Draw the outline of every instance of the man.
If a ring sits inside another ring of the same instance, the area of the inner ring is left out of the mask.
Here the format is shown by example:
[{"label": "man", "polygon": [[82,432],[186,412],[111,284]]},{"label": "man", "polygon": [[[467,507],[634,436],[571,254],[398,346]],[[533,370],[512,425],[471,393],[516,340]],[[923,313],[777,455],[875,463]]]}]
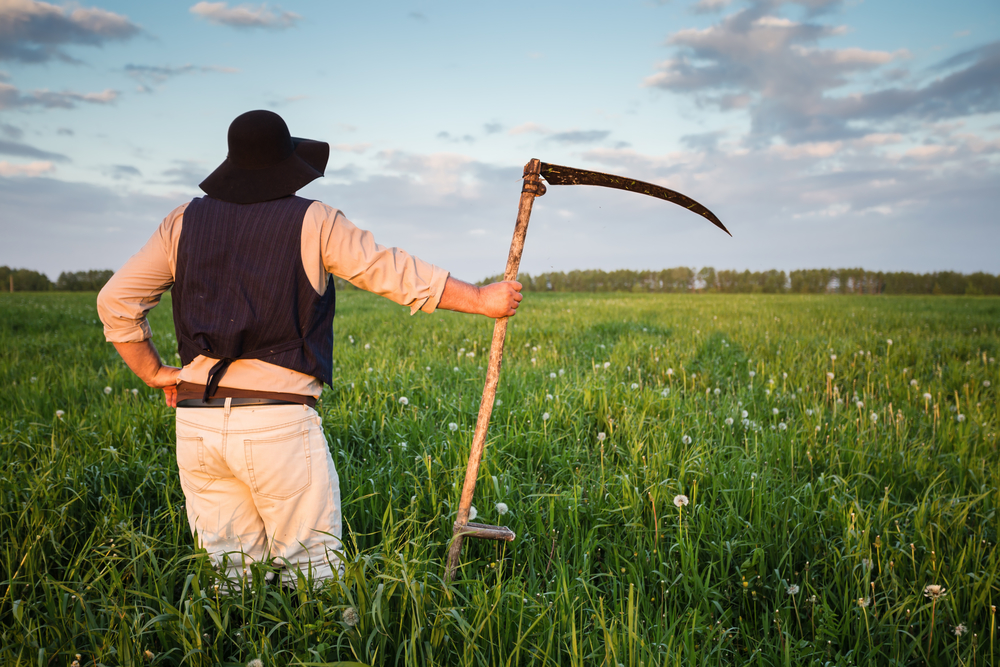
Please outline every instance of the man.
[{"label": "man", "polygon": [[[439,308],[494,317],[513,316],[522,297],[518,282],[499,282],[480,288],[450,277],[449,273],[397,249],[377,245],[369,232],[358,229],[340,211],[293,195],[324,172],[330,151],[326,143],[291,137],[284,120],[270,111],[251,111],[235,118],[228,131],[229,157],[200,185],[207,195],[172,210],[145,246],[114,275],[97,298],[106,338],[145,384],[163,389],[168,405],[176,408],[177,460],[191,528],[216,563],[228,563],[229,574],[239,575],[252,560],[290,564],[294,570],[282,576],[290,580],[297,570],[310,573],[314,580],[329,578],[338,567],[342,523],[338,476],[314,405],[324,383],[332,383],[332,325],[335,297],[331,274],[411,308],[430,313]],[[151,341],[146,315],[171,288],[181,368],[164,365]]]}]

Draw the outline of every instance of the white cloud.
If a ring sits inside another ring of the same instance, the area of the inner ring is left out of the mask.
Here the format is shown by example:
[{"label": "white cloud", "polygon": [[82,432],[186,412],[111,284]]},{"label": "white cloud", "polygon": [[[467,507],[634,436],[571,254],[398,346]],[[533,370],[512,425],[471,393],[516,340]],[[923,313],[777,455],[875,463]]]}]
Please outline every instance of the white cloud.
[{"label": "white cloud", "polygon": [[63,7],[34,0],[4,0],[0,5],[0,60],[14,60],[29,63],[39,63],[54,59],[72,62],[76,61],[59,47],[70,44],[100,46],[106,42],[127,39],[136,35],[142,30],[125,16],[98,8],[88,8],[72,5]]},{"label": "white cloud", "polygon": [[32,107],[73,109],[81,102],[93,104],[110,104],[115,102],[119,96],[119,92],[111,89],[107,89],[101,92],[81,93],[71,91],[55,92],[45,89],[35,90],[29,93],[23,93],[13,85],[0,82],[0,110],[27,108]]},{"label": "white cloud", "polygon": [[37,161],[26,164],[13,164],[6,161],[0,161],[0,176],[5,177],[15,177],[19,176],[26,177],[36,177],[53,171],[55,168],[52,162],[48,161]]},{"label": "white cloud", "polygon": [[[674,52],[657,66],[658,71],[646,77],[643,85],[691,97],[698,105],[728,111],[747,110],[752,124],[751,141],[763,146],[777,136],[789,144],[846,139],[877,132],[893,131],[891,124],[916,119],[935,120],[1000,110],[1000,87],[996,83],[996,72],[1000,64],[1000,41],[953,56],[929,71],[940,75],[917,85],[877,88],[865,83],[867,76],[888,65],[912,58],[906,49],[893,52],[852,47],[833,49],[819,47],[823,40],[848,33],[847,26],[830,25],[814,20],[798,21],[773,13],[783,3],[760,0],[706,28],[679,30],[666,40]],[[834,5],[818,1],[797,3],[816,13]],[[886,74],[889,79],[902,80],[911,74],[899,66]],[[839,92],[850,85],[862,87],[863,92]]]},{"label": "white cloud", "polygon": [[249,28],[282,29],[291,27],[302,17],[295,13],[284,11],[279,8],[271,9],[265,4],[256,5],[244,4],[229,7],[227,2],[208,2],[202,1],[190,7],[189,11],[215,24],[239,28]]}]

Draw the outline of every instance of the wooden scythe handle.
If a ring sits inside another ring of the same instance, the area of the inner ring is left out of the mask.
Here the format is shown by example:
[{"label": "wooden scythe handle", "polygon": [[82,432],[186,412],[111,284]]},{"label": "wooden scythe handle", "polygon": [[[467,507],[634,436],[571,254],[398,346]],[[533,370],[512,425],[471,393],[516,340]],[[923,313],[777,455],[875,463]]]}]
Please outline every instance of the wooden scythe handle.
[{"label": "wooden scythe handle", "polygon": [[[467,529],[473,497],[500,374],[508,317],[496,319],[492,341],[488,369],[459,505],[457,520],[454,525],[454,536],[449,550],[445,577],[447,581],[453,580],[459,561],[464,535],[476,535]],[[516,280],[534,199],[545,193],[545,187],[539,177],[541,162],[533,158],[525,165],[523,183],[516,222],[504,277],[506,281]]]}]

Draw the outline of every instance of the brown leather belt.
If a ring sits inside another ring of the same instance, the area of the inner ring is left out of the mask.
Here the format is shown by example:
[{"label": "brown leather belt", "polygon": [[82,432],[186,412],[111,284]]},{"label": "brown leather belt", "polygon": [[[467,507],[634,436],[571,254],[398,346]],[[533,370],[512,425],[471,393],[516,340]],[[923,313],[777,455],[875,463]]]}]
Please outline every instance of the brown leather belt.
[{"label": "brown leather belt", "polygon": [[317,401],[316,397],[287,393],[259,391],[221,387],[217,391],[215,395],[208,399],[204,399],[205,386],[181,381],[177,386],[178,407],[224,407],[226,397],[232,397],[231,406],[262,405],[301,404],[314,407]]},{"label": "brown leather belt", "polygon": [[283,405],[306,405],[303,403],[278,399],[262,398],[256,398],[237,397],[233,398],[186,399],[177,402],[177,407],[190,408],[224,408],[228,400],[231,407],[242,406]]}]

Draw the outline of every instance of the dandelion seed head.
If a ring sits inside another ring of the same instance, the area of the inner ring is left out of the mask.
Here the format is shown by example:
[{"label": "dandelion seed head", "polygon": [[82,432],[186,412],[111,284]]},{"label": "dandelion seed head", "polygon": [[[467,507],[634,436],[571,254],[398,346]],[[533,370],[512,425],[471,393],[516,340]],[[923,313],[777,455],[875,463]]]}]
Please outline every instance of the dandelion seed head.
[{"label": "dandelion seed head", "polygon": [[[351,627],[356,626],[360,620],[359,612],[353,607],[348,607],[342,611],[342,619],[344,623]],[[262,667],[259,664],[253,667]],[[252,667],[249,664],[248,667]]]},{"label": "dandelion seed head", "polygon": [[674,374],[674,370],[672,368],[668,368],[666,372],[666,373],[668,376],[672,376]]},{"label": "dandelion seed head", "polygon": [[924,393],[923,395],[923,399],[926,401],[930,401],[932,399],[932,395],[929,393]]},{"label": "dandelion seed head", "polygon": [[858,409],[862,409],[864,406],[864,405],[863,401],[859,400],[857,401],[856,402],[856,406]]},{"label": "dandelion seed head", "polygon": [[773,408],[772,410],[772,414],[776,416],[777,415],[779,414],[779,409],[777,408]]},{"label": "dandelion seed head", "polygon": [[544,412],[542,416],[542,420],[545,421],[549,420],[550,416],[550,413],[546,412]]},{"label": "dandelion seed head", "polygon": [[604,441],[606,438],[606,433],[604,432],[599,432],[596,437],[598,441]]},{"label": "dandelion seed head", "polygon": [[503,515],[507,514],[509,510],[508,506],[502,502],[498,502],[495,506],[498,514]]},{"label": "dandelion seed head", "polygon": [[784,431],[787,429],[787,426],[785,422],[780,422],[778,425],[779,430]]},{"label": "dandelion seed head", "polygon": [[830,357],[831,361],[836,361],[837,357],[837,355],[835,354],[831,354]]},{"label": "dandelion seed head", "polygon": [[607,361],[603,363],[603,367],[605,370],[609,368],[610,368],[611,364],[612,363]]},{"label": "dandelion seed head", "polygon": [[55,415],[58,419],[62,420],[65,414],[65,411],[61,410],[57,410],[55,411]]},{"label": "dandelion seed head", "polygon": [[557,378],[557,374],[554,372],[550,372],[549,376],[551,380],[552,379],[556,379]]},{"label": "dandelion seed head", "polygon": [[409,404],[409,399],[405,396],[403,396],[398,399],[398,401],[401,405],[406,406]]},{"label": "dandelion seed head", "polygon": [[961,414],[958,414],[956,418],[958,422],[964,422],[966,418],[965,419],[965,415],[960,413]]},{"label": "dandelion seed head", "polygon": [[863,598],[858,598],[857,603],[859,607],[864,608],[868,607],[872,600],[868,597]]},{"label": "dandelion seed head", "polygon": [[956,637],[960,637],[967,632],[967,628],[964,624],[960,624],[954,627],[953,632]]},{"label": "dandelion seed head", "polygon": [[470,506],[469,515],[469,520],[472,521],[476,519],[478,515],[478,512],[475,506]]},{"label": "dandelion seed head", "polygon": [[916,379],[911,379],[909,383],[911,387],[917,387],[918,385],[918,383]]},{"label": "dandelion seed head", "polygon": [[893,340],[891,339],[887,339],[887,345],[891,346],[892,344],[893,346]]},{"label": "dandelion seed head", "polygon": [[631,383],[630,388],[633,390],[638,389],[639,386],[638,383]]},{"label": "dandelion seed head", "polygon": [[983,382],[983,386],[987,388],[991,386],[991,382],[988,380],[984,380]]},{"label": "dandelion seed head", "polygon": [[787,587],[786,591],[789,596],[793,596],[799,593],[800,588],[797,584],[793,584]]},{"label": "dandelion seed head", "polygon": [[673,504],[678,508],[689,505],[690,502],[687,496],[683,494],[677,494],[673,499]]},{"label": "dandelion seed head", "polygon": [[834,379],[834,373],[832,372],[827,372],[826,377],[831,380]]},{"label": "dandelion seed head", "polygon": [[933,601],[935,601],[947,595],[946,588],[940,585],[932,584],[926,586],[923,592],[925,596]]},{"label": "dandelion seed head", "polygon": [[370,350],[371,347],[370,344],[366,343],[364,346],[365,351],[366,350]]},{"label": "dandelion seed head", "polygon": [[687,445],[691,443],[692,439],[687,434],[683,435],[681,439],[683,444]]},{"label": "dandelion seed head", "polygon": [[713,391],[714,395],[719,396],[721,393],[721,389],[719,388],[715,388]]},{"label": "dandelion seed head", "polygon": [[755,371],[751,370],[748,374],[751,379],[755,377],[756,373]]},{"label": "dandelion seed head", "polygon": [[725,419],[725,424],[730,426],[732,425],[734,421],[732,417],[729,417]]},{"label": "dandelion seed head", "polygon": [[110,395],[112,392],[113,391],[111,387],[110,386],[106,386],[103,391],[106,395]]},{"label": "dandelion seed head", "polygon": [[743,410],[741,413],[741,418],[744,419],[748,418],[748,412],[747,410]]},{"label": "dandelion seed head", "polygon": [[459,426],[456,422],[452,422],[448,424],[448,427],[451,432],[454,432],[458,430]]}]

